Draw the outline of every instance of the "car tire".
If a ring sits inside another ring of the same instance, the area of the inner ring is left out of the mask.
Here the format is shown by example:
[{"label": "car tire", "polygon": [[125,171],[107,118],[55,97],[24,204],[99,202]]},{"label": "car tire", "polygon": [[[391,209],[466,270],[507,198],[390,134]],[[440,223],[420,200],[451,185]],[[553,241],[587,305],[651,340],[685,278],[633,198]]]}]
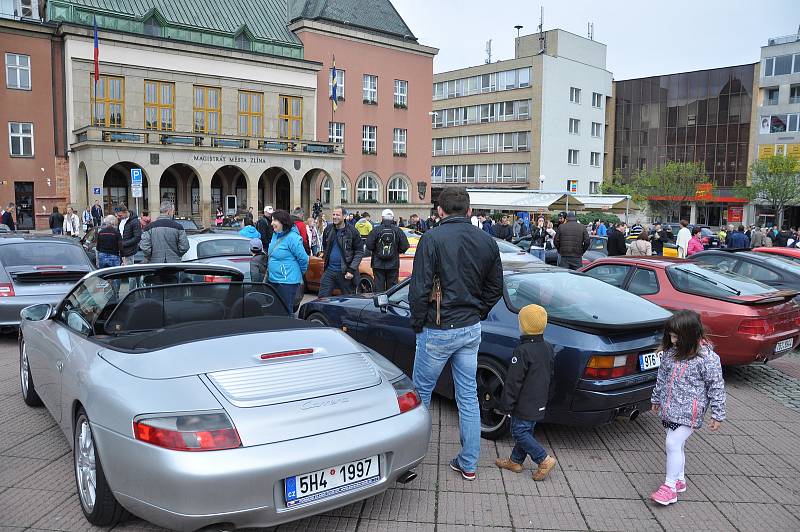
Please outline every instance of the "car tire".
[{"label": "car tire", "polygon": [[20,353],[20,382],[23,399],[26,405],[33,407],[41,407],[43,403],[35,388],[31,371],[28,359],[26,344],[24,339],[20,339],[19,345]]},{"label": "car tire", "polygon": [[314,312],[307,317],[306,320],[312,323],[320,325],[326,327],[330,326],[328,319],[322,314],[318,312]]},{"label": "car tire", "polygon": [[476,375],[481,423],[481,437],[490,440],[495,440],[500,438],[508,432],[510,425],[510,417],[497,412],[502,395],[507,371],[505,367],[495,359],[485,356],[479,356]]},{"label": "car tire", "polygon": [[[85,410],[81,407],[78,411],[73,431],[73,466],[80,505],[86,519],[92,524],[97,526],[108,527],[115,525],[123,519],[128,516],[128,512],[117,502],[105,477],[100,457],[94,440],[90,422]],[[94,478],[94,486],[91,485]]]},{"label": "car tire", "polygon": [[364,294],[373,293],[374,287],[374,283],[372,278],[366,275],[362,275],[359,280],[359,284],[356,291],[359,294]]}]

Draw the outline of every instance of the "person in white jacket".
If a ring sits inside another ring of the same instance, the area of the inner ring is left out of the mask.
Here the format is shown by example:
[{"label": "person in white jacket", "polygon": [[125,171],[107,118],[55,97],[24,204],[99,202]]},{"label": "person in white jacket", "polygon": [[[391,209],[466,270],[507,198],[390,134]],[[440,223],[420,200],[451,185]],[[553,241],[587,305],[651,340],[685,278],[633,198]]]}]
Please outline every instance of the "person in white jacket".
[{"label": "person in white jacket", "polygon": [[72,207],[67,207],[66,214],[64,215],[63,230],[63,234],[76,237],[80,237],[81,233],[81,224],[78,215],[74,212]]},{"label": "person in white jacket", "polygon": [[686,258],[687,256],[688,245],[691,238],[691,232],[688,227],[688,221],[684,220],[680,221],[681,228],[678,233],[676,243],[678,247],[678,256],[681,258]]}]

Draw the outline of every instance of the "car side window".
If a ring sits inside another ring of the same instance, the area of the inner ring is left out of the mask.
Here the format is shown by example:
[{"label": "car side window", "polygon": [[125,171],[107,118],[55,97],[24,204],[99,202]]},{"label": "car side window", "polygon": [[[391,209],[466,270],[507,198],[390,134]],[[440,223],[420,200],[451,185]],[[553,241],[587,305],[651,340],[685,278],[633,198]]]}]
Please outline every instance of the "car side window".
[{"label": "car side window", "polygon": [[659,285],[656,273],[654,270],[638,268],[633,275],[626,290],[637,295],[651,295],[659,292]]},{"label": "car side window", "polygon": [[397,306],[404,308],[410,308],[409,301],[408,303],[409,285],[407,284],[396,291],[389,296],[389,304]]},{"label": "car side window", "polygon": [[59,319],[69,328],[81,334],[87,334],[86,324],[91,325],[111,301],[115,301],[117,297],[117,292],[112,284],[105,280],[97,277],[90,277],[74,290],[64,301],[59,312]]},{"label": "car side window", "polygon": [[613,264],[601,264],[585,272],[588,275],[616,287],[621,288],[632,267],[629,266]]},{"label": "car side window", "polygon": [[600,251],[606,251],[606,240],[601,238],[591,238],[589,250]]},{"label": "car side window", "polygon": [[765,283],[770,282],[776,282],[781,280],[781,276],[778,274],[762,266],[749,262],[742,262],[740,267],[739,274],[754,280]]}]

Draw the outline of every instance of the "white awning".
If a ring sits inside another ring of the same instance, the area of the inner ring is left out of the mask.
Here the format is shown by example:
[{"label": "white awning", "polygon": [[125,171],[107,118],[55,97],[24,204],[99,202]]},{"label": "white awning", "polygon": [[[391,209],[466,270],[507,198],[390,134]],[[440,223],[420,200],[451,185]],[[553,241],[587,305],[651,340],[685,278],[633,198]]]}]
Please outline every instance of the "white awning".
[{"label": "white awning", "polygon": [[625,213],[629,207],[636,207],[629,203],[629,198],[624,195],[576,195],[574,197],[584,204],[584,210],[618,213]]},{"label": "white awning", "polygon": [[515,210],[528,211],[585,210],[585,206],[580,199],[565,193],[540,192],[535,190],[509,190],[487,189],[468,189],[471,207],[477,209]]}]

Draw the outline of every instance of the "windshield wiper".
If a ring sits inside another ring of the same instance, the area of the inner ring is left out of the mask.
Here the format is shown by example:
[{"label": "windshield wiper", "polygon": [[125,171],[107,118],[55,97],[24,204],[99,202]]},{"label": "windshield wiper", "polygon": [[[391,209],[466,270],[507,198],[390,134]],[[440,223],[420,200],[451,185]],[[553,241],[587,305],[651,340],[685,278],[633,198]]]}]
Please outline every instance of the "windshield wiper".
[{"label": "windshield wiper", "polygon": [[740,291],[728,285],[714,280],[699,273],[678,267],[675,269],[682,272],[704,280],[705,281],[720,287],[727,289],[735,295],[741,295]]}]

